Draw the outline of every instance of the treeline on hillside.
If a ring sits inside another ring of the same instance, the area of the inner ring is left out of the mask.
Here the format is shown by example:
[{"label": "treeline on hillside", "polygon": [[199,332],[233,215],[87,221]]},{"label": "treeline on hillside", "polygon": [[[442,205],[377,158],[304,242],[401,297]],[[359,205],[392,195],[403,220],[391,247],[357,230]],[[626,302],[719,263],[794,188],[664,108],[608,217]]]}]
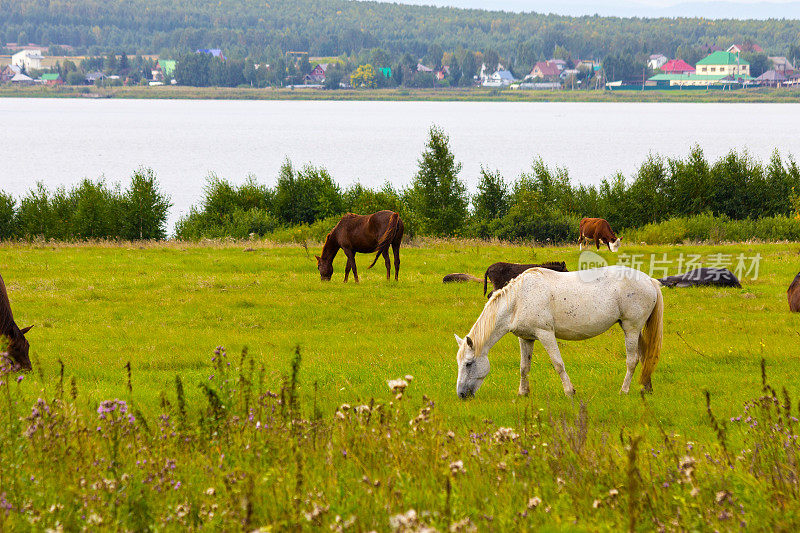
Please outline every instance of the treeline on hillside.
[{"label": "treeline on hillside", "polygon": [[40,238],[66,241],[80,239],[118,239],[133,240],[166,239],[166,223],[168,211],[172,204],[167,196],[160,190],[153,172],[147,168],[134,171],[128,189],[122,190],[118,187],[110,188],[102,180],[95,182],[85,179],[77,186],[68,191],[61,187],[52,192],[40,183],[17,202],[11,195],[0,191],[0,239],[23,239]]},{"label": "treeline on hillside", "polygon": [[[434,126],[417,172],[408,188],[397,189],[388,184],[377,190],[358,185],[341,188],[323,168],[308,166],[298,170],[286,161],[273,188],[251,180],[238,187],[214,176],[209,182],[202,203],[177,223],[176,237],[188,239],[228,236],[269,235],[280,228],[324,221],[320,229],[330,229],[343,212],[370,213],[384,208],[400,212],[409,235],[454,236],[561,242],[574,240],[579,219],[584,216],[605,217],[615,229],[622,231],[676,218],[705,215],[725,221],[791,216],[797,212],[798,202],[795,189],[800,193],[800,169],[792,158],[785,160],[776,152],[766,164],[734,151],[710,164],[699,147],[693,148],[686,159],[649,156],[630,181],[619,174],[597,186],[571,184],[566,169],[551,169],[540,159],[510,185],[499,173],[483,167],[476,193],[470,197],[445,133]],[[787,226],[796,227],[797,221],[789,221]]]},{"label": "treeline on hillside", "polygon": [[[336,57],[343,55],[353,57],[376,48],[385,50],[394,64],[406,53],[417,59],[437,55],[437,50],[459,55],[463,49],[501,57],[505,66],[526,74],[536,61],[550,58],[597,59],[621,57],[618,68],[628,69],[628,58],[636,58],[637,73],[650,53],[661,53],[693,62],[700,58],[707,46],[726,48],[733,42],[757,41],[770,55],[798,55],[799,20],[709,20],[698,18],[630,18],[588,16],[580,17],[402,5],[393,3],[355,2],[344,0],[273,0],[266,2],[251,0],[180,2],[173,0],[76,0],[68,2],[32,2],[28,0],[5,0],[0,3],[0,39],[6,42],[72,45],[79,54],[104,55],[112,52],[132,55],[154,53],[174,59],[200,48],[222,48],[228,58],[273,64],[288,52],[308,52],[311,56]],[[614,80],[626,77],[624,72],[615,72]]]}]

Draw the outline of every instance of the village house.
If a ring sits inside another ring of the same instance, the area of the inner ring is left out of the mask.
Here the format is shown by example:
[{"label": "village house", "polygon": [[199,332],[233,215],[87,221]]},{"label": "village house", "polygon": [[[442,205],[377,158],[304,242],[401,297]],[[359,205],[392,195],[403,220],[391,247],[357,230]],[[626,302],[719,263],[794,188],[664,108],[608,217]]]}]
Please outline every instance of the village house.
[{"label": "village house", "polygon": [[661,54],[653,54],[649,56],[648,63],[648,67],[653,70],[658,70],[668,61],[667,57]]},{"label": "village house", "polygon": [[46,73],[42,74],[40,80],[48,85],[62,85],[64,82],[60,77],[59,73],[54,72],[52,73]]},{"label": "village house", "polygon": [[742,44],[732,44],[726,51],[729,53],[737,54],[738,55],[742,53],[763,53],[764,50],[758,45],[750,42],[747,42]]},{"label": "village house", "polygon": [[690,74],[695,73],[695,67],[693,67],[684,61],[680,59],[673,59],[665,63],[661,68],[662,73],[669,74]]},{"label": "village house", "polygon": [[750,71],[750,66],[748,62],[740,58],[738,54],[733,52],[727,52],[717,51],[697,62],[696,67],[696,74],[701,75],[718,76],[721,78],[726,76],[743,77],[749,77]]},{"label": "village house", "polygon": [[795,69],[791,62],[787,58],[783,56],[769,56],[769,60],[771,61],[773,69],[780,72],[789,73],[793,72]]},{"label": "village house", "polygon": [[417,72],[428,72],[432,73],[433,69],[429,67],[428,67],[421,63],[418,63],[416,69]]},{"label": "village house", "polygon": [[435,74],[437,80],[441,81],[450,75],[450,71],[449,66],[443,66],[442,68],[437,70]]},{"label": "village house", "polygon": [[323,63],[319,64],[316,64],[310,73],[306,74],[304,78],[304,83],[319,84],[324,83],[326,76],[326,72],[329,66],[329,63]]},{"label": "village house", "polygon": [[198,49],[197,48],[196,53],[200,53],[210,55],[219,58],[223,60],[227,60],[223,53],[221,49]]},{"label": "village house", "polygon": [[42,63],[43,57],[40,50],[36,49],[24,49],[12,55],[12,65],[18,66],[29,72],[32,70],[38,70],[42,69]]},{"label": "village house", "polygon": [[786,84],[788,78],[786,73],[784,72],[772,69],[765,72],[754,80],[756,83],[762,86],[778,87]]},{"label": "village house", "polygon": [[105,79],[105,74],[99,71],[93,71],[85,75],[85,82],[88,84],[94,84]]},{"label": "village house", "polygon": [[505,87],[511,85],[515,81],[516,81],[511,72],[507,70],[497,70],[485,81],[483,82],[483,86],[488,87]]},{"label": "village house", "polygon": [[35,83],[33,79],[25,74],[19,73],[12,78],[11,77],[10,83],[17,85],[32,85]]},{"label": "village house", "polygon": [[17,66],[13,65],[8,65],[0,71],[0,83],[8,82],[16,75],[21,73],[21,68]]},{"label": "village house", "polygon": [[551,61],[537,62],[530,73],[526,77],[526,79],[538,79],[552,81],[558,80],[561,73],[561,71],[555,63]]}]

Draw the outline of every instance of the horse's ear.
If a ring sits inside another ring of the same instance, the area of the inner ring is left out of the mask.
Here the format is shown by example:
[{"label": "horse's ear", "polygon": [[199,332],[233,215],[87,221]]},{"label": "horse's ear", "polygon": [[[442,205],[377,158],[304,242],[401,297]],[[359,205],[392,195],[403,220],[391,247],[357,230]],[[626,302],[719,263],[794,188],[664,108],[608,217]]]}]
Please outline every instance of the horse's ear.
[{"label": "horse's ear", "polygon": [[472,349],[474,349],[473,342],[472,340],[468,335],[465,340],[466,340],[468,346]]},{"label": "horse's ear", "polygon": [[24,334],[28,332],[33,326],[32,324],[31,326],[29,326],[20,330],[22,334]]},{"label": "horse's ear", "polygon": [[454,334],[455,339],[459,346],[463,343],[463,339],[461,338],[456,334]]}]

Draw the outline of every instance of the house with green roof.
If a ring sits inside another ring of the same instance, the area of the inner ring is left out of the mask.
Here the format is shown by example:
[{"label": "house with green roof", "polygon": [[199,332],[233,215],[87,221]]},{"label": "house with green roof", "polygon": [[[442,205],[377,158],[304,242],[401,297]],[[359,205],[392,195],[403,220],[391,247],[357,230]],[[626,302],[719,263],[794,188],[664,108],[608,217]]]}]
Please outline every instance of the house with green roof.
[{"label": "house with green roof", "polygon": [[738,54],[732,52],[720,51],[716,51],[696,63],[696,75],[718,76],[721,78],[728,76],[750,78],[750,64],[746,61],[740,58]]},{"label": "house with green roof", "polygon": [[61,80],[59,73],[43,73],[40,78],[43,82],[49,85],[58,85],[63,84],[63,80]]}]

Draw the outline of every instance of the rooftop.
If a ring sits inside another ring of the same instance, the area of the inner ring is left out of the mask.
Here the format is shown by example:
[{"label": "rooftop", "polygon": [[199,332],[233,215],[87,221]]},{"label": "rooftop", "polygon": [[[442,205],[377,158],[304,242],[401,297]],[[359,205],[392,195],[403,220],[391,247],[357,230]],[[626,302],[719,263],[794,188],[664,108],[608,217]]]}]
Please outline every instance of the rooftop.
[{"label": "rooftop", "polygon": [[697,65],[745,65],[749,66],[749,62],[739,58],[737,54],[730,52],[717,51],[697,62]]}]

